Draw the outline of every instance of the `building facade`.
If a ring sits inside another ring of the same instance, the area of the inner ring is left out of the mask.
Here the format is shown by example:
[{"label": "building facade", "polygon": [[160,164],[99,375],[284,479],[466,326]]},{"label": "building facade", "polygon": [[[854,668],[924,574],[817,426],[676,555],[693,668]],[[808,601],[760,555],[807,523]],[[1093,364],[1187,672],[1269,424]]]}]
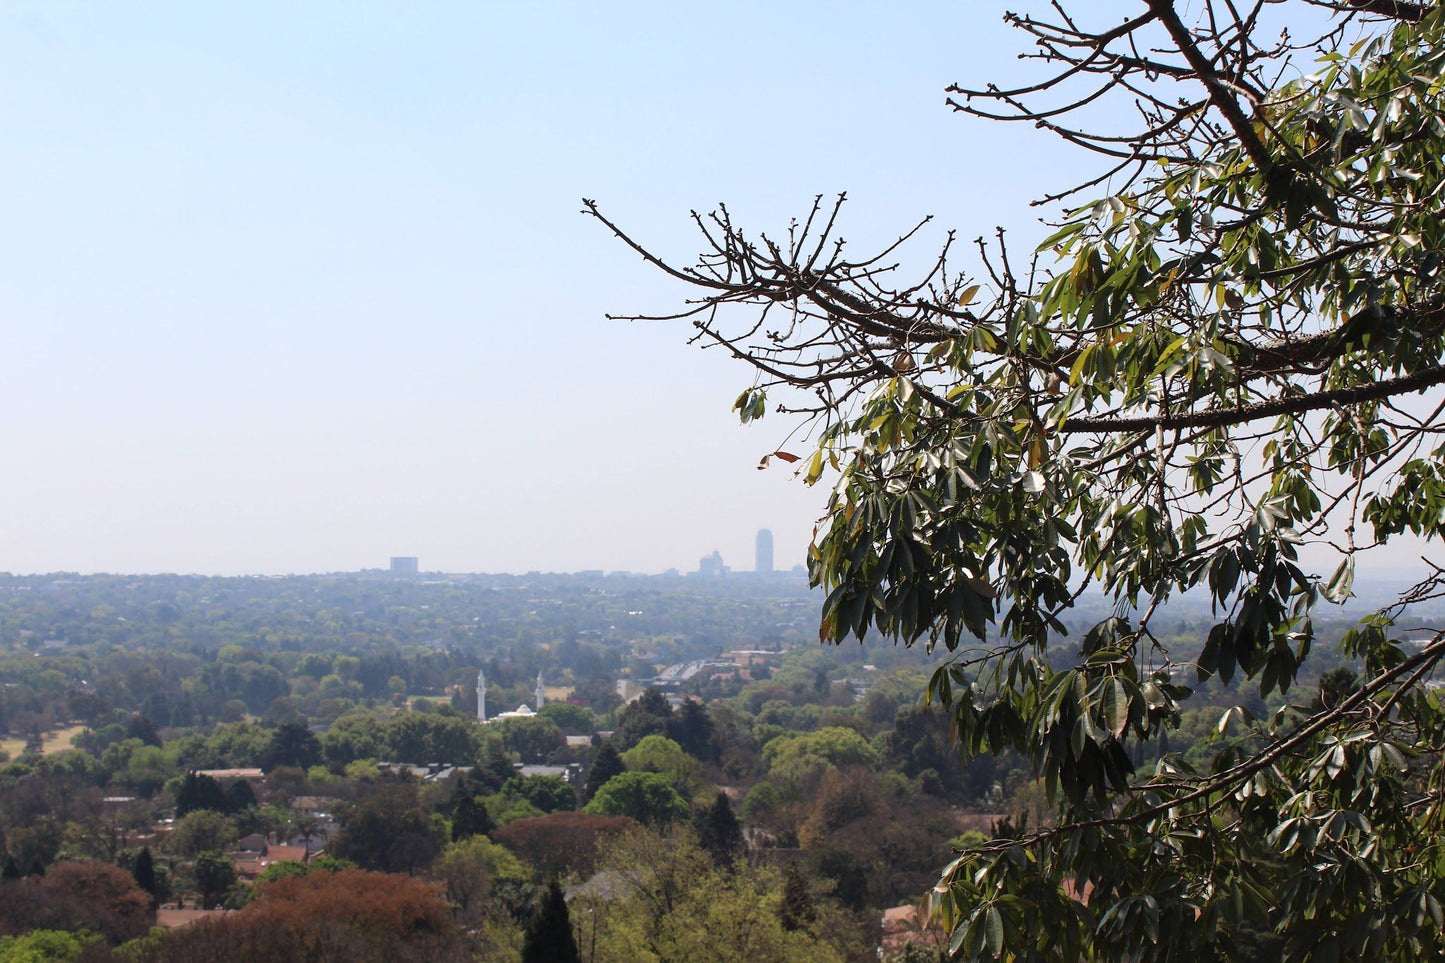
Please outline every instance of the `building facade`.
[{"label": "building facade", "polygon": [[764,528],[757,532],[755,544],[755,570],[757,574],[768,575],[774,573],[773,537],[770,529]]}]

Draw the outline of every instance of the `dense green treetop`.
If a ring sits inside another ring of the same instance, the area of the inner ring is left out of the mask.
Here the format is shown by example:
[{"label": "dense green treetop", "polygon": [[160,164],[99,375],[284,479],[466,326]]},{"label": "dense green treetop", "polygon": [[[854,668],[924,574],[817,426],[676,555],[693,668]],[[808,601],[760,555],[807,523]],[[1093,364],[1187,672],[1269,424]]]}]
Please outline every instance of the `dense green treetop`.
[{"label": "dense green treetop", "polygon": [[878,764],[878,753],[855,729],[833,726],[810,732],[780,736],[768,742],[762,749],[763,759],[771,776],[794,783],[802,783],[825,769],[850,766],[870,766]]},{"label": "dense green treetop", "polygon": [[577,795],[573,788],[566,780],[556,776],[514,776],[502,786],[501,793],[526,800],[544,814],[575,809],[577,804]]},{"label": "dense green treetop", "polygon": [[624,772],[614,777],[601,787],[582,811],[588,815],[627,816],[649,826],[662,827],[686,818],[688,814],[687,804],[663,774],[650,772]]},{"label": "dense green treetop", "polygon": [[684,797],[690,797],[699,786],[701,767],[697,759],[685,752],[678,743],[662,735],[648,735],[620,756],[628,770],[661,773]]}]

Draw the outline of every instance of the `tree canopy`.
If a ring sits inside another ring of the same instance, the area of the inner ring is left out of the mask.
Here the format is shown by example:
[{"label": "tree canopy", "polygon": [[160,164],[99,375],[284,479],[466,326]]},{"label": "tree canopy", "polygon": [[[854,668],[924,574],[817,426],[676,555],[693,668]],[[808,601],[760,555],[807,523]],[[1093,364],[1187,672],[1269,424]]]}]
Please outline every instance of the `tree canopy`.
[{"label": "tree canopy", "polygon": [[879,758],[876,751],[856,730],[834,726],[815,731],[780,736],[770,741],[763,747],[762,757],[772,776],[791,782],[804,782],[826,770],[846,766],[875,764]]},{"label": "tree canopy", "polygon": [[460,941],[446,903],[435,885],[402,875],[345,869],[335,872],[315,872],[276,880],[240,912],[208,920],[164,934],[159,932],[133,946],[127,958],[147,961],[180,959],[301,961],[318,959],[459,961],[473,958]]},{"label": "tree canopy", "polygon": [[[966,852],[945,869],[933,899],[959,953],[974,959],[1170,958],[1224,955],[1242,930],[1277,933],[1289,958],[1413,958],[1438,954],[1442,923],[1442,703],[1425,685],[1445,650],[1445,633],[1431,627],[1403,640],[1407,606],[1442,595],[1440,567],[1347,633],[1341,648],[1360,668],[1355,690],[1315,706],[1291,688],[1310,653],[1317,610],[1350,597],[1356,568],[1408,534],[1431,542],[1445,533],[1445,259],[1445,6],[1389,0],[1141,1],[1126,20],[1096,27],[1093,8],[1006,18],[1023,32],[1039,76],[1012,89],[986,83],[948,88],[949,105],[976,122],[1022,122],[1059,135],[1097,166],[1039,198],[1053,233],[1021,257],[999,232],[966,264],[949,235],[940,254],[917,261],[909,244],[930,230],[922,224],[860,255],[842,242],[843,201],[821,201],[783,234],[752,236],[725,209],[694,217],[705,238],[701,259],[684,268],[633,239],[589,200],[585,209],[695,297],[675,314],[755,373],[734,406],[745,423],[776,412],[801,420],[812,451],[774,451],[809,483],[830,482],[829,511],[810,554],[810,577],[827,590],[819,635],[831,642],[877,633],[945,654],[927,693],[951,710],[965,753],[1017,751],[1034,765],[1056,810],[1050,825]],[[1141,745],[1162,739],[1200,685],[1240,674],[1280,707],[1261,719],[1233,709],[1218,722],[1225,739],[1202,767],[1167,753],[1140,769]],[[1186,592],[1208,599],[1212,615],[1196,646],[1170,646],[1153,632],[1159,612]],[[1081,600],[1102,596],[1108,617],[1080,619]]]},{"label": "tree canopy", "polygon": [[441,849],[444,840],[441,826],[419,810],[415,788],[406,784],[379,788],[363,801],[346,809],[340,814],[341,830],[328,845],[329,854],[351,861],[364,869],[388,872],[409,872],[429,863]]},{"label": "tree canopy", "polygon": [[848,958],[833,942],[856,950],[862,941],[833,919],[800,918],[785,920],[783,883],[776,871],[743,863],[720,869],[687,833],[665,837],[643,831],[634,831],[608,843],[601,878],[609,881],[606,891],[598,893],[585,886],[574,900],[575,919],[587,919],[582,936],[590,958],[611,963],[705,959],[728,963],[755,961],[803,961],[821,963]]},{"label": "tree canopy", "polygon": [[698,762],[673,740],[661,735],[648,735],[639,740],[633,747],[621,754],[621,758],[628,770],[662,773],[682,796],[690,797],[700,780]]},{"label": "tree canopy", "polygon": [[663,774],[652,772],[624,772],[614,777],[602,786],[582,811],[587,814],[605,816],[627,816],[649,826],[664,826],[687,817],[688,811],[686,803]]}]

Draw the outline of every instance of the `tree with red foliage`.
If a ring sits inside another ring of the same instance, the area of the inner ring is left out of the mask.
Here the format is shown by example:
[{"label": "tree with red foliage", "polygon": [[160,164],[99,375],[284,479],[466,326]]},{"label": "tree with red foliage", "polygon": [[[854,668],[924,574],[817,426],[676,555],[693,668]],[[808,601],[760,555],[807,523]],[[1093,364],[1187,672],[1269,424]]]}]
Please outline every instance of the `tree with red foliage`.
[{"label": "tree with red foliage", "polygon": [[606,816],[564,812],[539,817],[514,820],[492,834],[493,840],[505,846],[545,876],[560,875],[575,872],[583,876],[590,875],[596,862],[597,843],[603,837],[619,834],[637,825],[633,819],[621,816]]},{"label": "tree with red foliage", "polygon": [[350,963],[422,963],[459,963],[470,958],[437,886],[411,877],[352,869],[331,873],[316,873],[277,880],[266,887],[258,900],[237,914],[208,920],[161,936],[138,948],[137,957],[141,962],[203,958],[210,963],[239,963],[256,960],[280,963],[327,961]]},{"label": "tree with red foliage", "polygon": [[448,910],[436,886],[406,876],[351,869],[329,874],[315,874],[278,880],[270,886],[254,908],[253,915],[283,925],[295,918],[306,920],[324,919],[344,923],[361,931],[373,939],[410,936],[420,932],[446,933],[452,926]]},{"label": "tree with red foliage", "polygon": [[69,861],[55,864],[43,875],[7,881],[0,885],[0,935],[23,933],[35,929],[86,930],[99,935],[114,944],[146,934],[155,920],[150,894],[141,889],[131,874],[113,865],[96,861]]}]

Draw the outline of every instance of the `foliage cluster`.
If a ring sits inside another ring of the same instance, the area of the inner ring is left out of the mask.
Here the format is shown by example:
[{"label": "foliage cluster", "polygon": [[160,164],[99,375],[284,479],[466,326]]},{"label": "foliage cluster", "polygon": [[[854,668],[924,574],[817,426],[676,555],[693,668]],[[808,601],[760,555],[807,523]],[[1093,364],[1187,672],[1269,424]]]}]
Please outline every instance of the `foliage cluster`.
[{"label": "foliage cluster", "polygon": [[[1167,746],[1189,712],[1238,678],[1257,688],[1256,700],[1284,700],[1318,656],[1320,616],[1352,596],[1357,568],[1406,536],[1433,542],[1445,534],[1445,448],[1439,444],[1445,371],[1445,6],[1436,3],[1306,0],[1250,3],[1142,0],[1122,22],[1059,2],[1044,16],[1009,14],[1043,73],[1017,86],[949,87],[954,110],[991,123],[1026,122],[1087,151],[1100,167],[1041,199],[1052,233],[1021,259],[1000,231],[969,271],[945,248],[914,269],[903,248],[923,225],[873,255],[855,255],[838,236],[842,205],[817,204],[784,235],[748,236],[723,208],[697,220],[705,253],[681,269],[627,235],[587,200],[586,210],[695,297],[676,315],[753,368],[754,380],[733,405],[745,423],[778,409],[808,418],[813,450],[775,453],[832,489],[810,562],[812,580],[826,591],[819,635],[828,642],[879,634],[947,656],[926,686],[930,702],[946,707],[967,754],[1018,755],[1040,778],[1048,822],[968,851],[945,867],[933,901],[959,955],[973,959],[1170,959],[1252,952],[1239,933],[1263,934],[1286,959],[1408,959],[1438,956],[1445,931],[1441,780],[1445,708],[1430,680],[1445,652],[1445,628],[1415,621],[1445,593],[1439,564],[1422,566],[1418,581],[1345,633],[1339,647],[1359,676],[1354,690],[1253,711],[1242,702],[1219,715],[1213,745]],[[1198,645],[1176,649],[1159,634],[1160,621],[1191,595],[1209,603]],[[1095,590],[1111,603],[1101,619],[1079,604]]]}]

